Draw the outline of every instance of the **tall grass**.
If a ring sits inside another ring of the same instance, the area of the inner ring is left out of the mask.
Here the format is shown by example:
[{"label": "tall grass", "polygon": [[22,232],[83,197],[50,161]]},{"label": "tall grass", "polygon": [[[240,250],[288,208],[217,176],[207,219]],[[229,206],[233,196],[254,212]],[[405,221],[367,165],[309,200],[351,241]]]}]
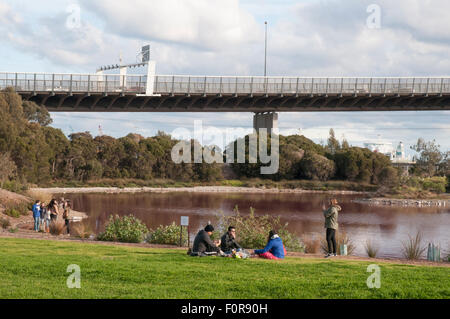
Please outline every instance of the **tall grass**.
[{"label": "tall grass", "polygon": [[421,258],[424,253],[426,249],[426,248],[423,244],[423,240],[421,232],[417,232],[415,236],[408,235],[408,240],[402,242],[402,253],[405,258],[409,260],[416,260]]},{"label": "tall grass", "polygon": [[367,240],[365,244],[365,250],[368,256],[368,257],[372,258],[376,258],[377,255],[379,250],[379,246],[378,248],[371,240]]},{"label": "tall grass", "polygon": [[305,253],[310,254],[315,254],[319,253],[321,247],[320,238],[318,238],[314,236],[309,235],[305,235],[302,237],[302,241],[305,247]]},{"label": "tall grass", "polygon": [[93,233],[85,223],[81,222],[77,222],[75,223],[71,223],[70,230],[71,237],[72,236],[77,237],[83,239],[89,238]]},{"label": "tall grass", "polygon": [[41,200],[39,201],[44,202],[48,205],[52,199],[53,194],[47,192],[41,191],[34,189],[30,189],[26,191],[26,195],[30,197],[35,201],[36,200]]},{"label": "tall grass", "polygon": [[[352,255],[356,247],[355,246],[350,238],[347,233],[343,230],[337,230],[336,233],[336,241],[337,245],[336,250],[337,250],[337,254],[340,255],[340,249],[341,245],[347,245],[347,255]],[[326,236],[324,235],[321,240],[321,248],[323,253],[328,253],[328,245],[326,240]]]},{"label": "tall grass", "polygon": [[59,222],[57,221],[55,222],[51,222],[49,229],[50,233],[53,235],[58,236],[62,234],[65,228],[65,224],[63,222]]},{"label": "tall grass", "polygon": [[0,218],[0,226],[4,229],[6,229],[11,226],[11,224],[9,220],[9,219],[4,218]]}]

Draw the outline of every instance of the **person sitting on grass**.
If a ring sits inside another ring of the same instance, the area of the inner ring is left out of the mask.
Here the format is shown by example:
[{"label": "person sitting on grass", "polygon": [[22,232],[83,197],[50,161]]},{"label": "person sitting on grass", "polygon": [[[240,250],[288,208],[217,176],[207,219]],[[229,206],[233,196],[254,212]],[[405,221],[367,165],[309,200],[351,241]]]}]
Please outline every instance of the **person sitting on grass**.
[{"label": "person sitting on grass", "polygon": [[40,226],[40,200],[36,200],[36,201],[32,208],[33,215],[34,221],[34,230],[37,232],[39,232]]},{"label": "person sitting on grass", "polygon": [[236,228],[233,226],[229,226],[227,231],[221,238],[221,249],[224,253],[228,255],[232,254],[233,250],[236,250],[237,252],[242,250],[241,246],[236,242]]},{"label": "person sitting on grass", "polygon": [[273,230],[270,230],[268,238],[268,242],[264,249],[256,250],[254,252],[255,255],[257,255],[262,258],[274,260],[284,259],[286,252],[282,240],[277,233]]},{"label": "person sitting on grass", "polygon": [[199,231],[194,240],[192,251],[190,255],[193,256],[199,256],[201,257],[206,256],[210,256],[214,255],[216,256],[221,253],[220,247],[220,241],[216,242],[216,243],[211,240],[211,236],[215,228],[211,225],[209,223],[204,229]]}]

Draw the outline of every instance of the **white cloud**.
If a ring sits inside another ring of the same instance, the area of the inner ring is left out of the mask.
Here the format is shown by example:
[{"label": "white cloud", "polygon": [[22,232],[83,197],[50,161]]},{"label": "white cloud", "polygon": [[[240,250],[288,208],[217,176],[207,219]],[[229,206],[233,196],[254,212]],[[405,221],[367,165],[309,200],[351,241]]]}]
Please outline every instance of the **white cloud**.
[{"label": "white cloud", "polygon": [[90,1],[81,0],[84,7],[95,12],[106,24],[106,29],[110,32],[131,38],[154,40],[164,42],[170,42],[188,45],[209,50],[218,50],[228,46],[244,45],[250,42],[254,42],[260,32],[252,15],[240,8],[239,0],[167,0],[163,1],[153,0],[140,0],[116,2],[112,6],[109,0]]},{"label": "white cloud", "polygon": [[[38,4],[30,0],[10,1],[0,0],[0,40],[6,51],[16,50],[21,58],[28,53],[32,64],[48,66],[61,72],[93,72],[98,65],[117,63],[120,50],[127,61],[133,62],[141,45],[149,42],[152,46],[152,56],[157,62],[157,72],[161,74],[259,75],[263,72],[264,50],[264,20],[269,20],[269,45],[268,70],[270,75],[339,76],[367,76],[448,75],[450,68],[450,21],[448,17],[450,2],[445,0],[376,0],[381,9],[381,28],[373,30],[366,27],[367,7],[373,0],[283,1],[281,6],[278,1],[228,0],[109,1],[105,0],[89,1],[81,0],[81,28],[69,30],[66,26],[68,1],[47,0]],[[340,127],[336,131],[339,137],[344,133],[350,143],[358,143],[368,138],[376,138],[380,130],[388,139],[414,142],[419,136],[429,139],[435,138],[448,149],[448,112],[423,112],[398,115],[387,113],[383,115],[346,113],[326,114],[309,113],[280,115],[280,125],[283,130],[296,130],[300,127],[307,128],[307,136],[316,139],[326,139],[329,127]],[[169,132],[175,127],[193,123],[193,118],[203,118],[208,125],[249,127],[252,122],[252,113],[227,113],[194,115],[151,114],[152,122],[139,122],[139,118],[127,115],[127,119],[152,132],[159,128]],[[104,129],[114,131],[115,137],[127,134],[118,128],[115,122],[106,122]],[[392,116],[402,129],[383,131],[383,127],[392,121]],[[406,129],[423,126],[416,123],[427,123],[427,129],[421,131]],[[93,131],[97,130],[97,120],[86,122]],[[110,113],[101,118],[114,117]]]}]

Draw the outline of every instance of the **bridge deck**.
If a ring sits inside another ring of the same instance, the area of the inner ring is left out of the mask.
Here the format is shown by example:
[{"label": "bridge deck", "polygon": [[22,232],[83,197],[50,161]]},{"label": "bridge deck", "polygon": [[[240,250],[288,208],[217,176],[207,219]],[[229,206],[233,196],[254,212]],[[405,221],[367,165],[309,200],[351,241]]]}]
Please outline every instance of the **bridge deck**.
[{"label": "bridge deck", "polygon": [[208,112],[236,111],[249,112],[282,111],[342,111],[411,110],[435,110],[450,109],[450,77],[371,77],[352,78],[344,77],[322,78],[300,77],[256,77],[155,75],[154,80],[154,91],[152,96],[146,95],[147,76],[138,75],[56,74],[34,73],[4,73],[0,74],[0,89],[12,87],[25,98],[47,106],[50,111],[80,111],[110,112],[121,111],[130,112],[134,111],[149,112],[167,111],[188,112]]}]

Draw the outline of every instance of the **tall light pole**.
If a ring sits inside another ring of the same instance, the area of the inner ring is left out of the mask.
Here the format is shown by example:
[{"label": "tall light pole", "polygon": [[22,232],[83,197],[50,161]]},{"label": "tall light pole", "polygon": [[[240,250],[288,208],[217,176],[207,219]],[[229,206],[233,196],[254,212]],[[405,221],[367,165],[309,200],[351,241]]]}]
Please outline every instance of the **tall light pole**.
[{"label": "tall light pole", "polygon": [[268,24],[266,20],[265,23],[265,52],[264,69],[264,77],[268,76],[267,75],[267,24]]}]

